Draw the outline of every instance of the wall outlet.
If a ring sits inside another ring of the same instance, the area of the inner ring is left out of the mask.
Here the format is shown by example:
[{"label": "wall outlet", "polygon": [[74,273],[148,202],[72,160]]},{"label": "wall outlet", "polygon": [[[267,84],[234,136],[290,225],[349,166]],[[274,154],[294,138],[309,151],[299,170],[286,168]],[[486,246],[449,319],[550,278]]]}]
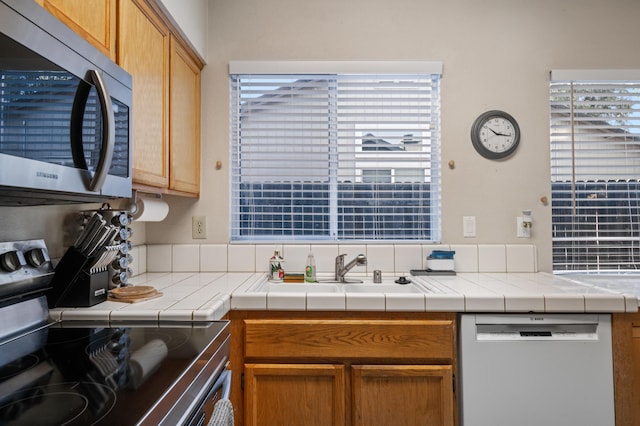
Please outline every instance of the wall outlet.
[{"label": "wall outlet", "polygon": [[528,228],[524,226],[524,217],[520,216],[519,216],[517,217],[516,218],[516,234],[518,238],[531,238],[531,229],[530,227]]},{"label": "wall outlet", "polygon": [[525,237],[524,230],[523,222],[523,218],[522,216],[518,216],[517,218],[516,216],[516,236],[519,238],[523,238]]},{"label": "wall outlet", "polygon": [[206,239],[206,216],[192,216],[192,239]]}]

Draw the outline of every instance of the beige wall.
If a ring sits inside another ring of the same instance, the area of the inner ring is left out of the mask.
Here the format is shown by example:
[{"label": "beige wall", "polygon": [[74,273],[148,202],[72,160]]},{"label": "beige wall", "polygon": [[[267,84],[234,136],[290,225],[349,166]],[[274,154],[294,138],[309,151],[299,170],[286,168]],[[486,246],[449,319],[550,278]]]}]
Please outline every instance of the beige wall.
[{"label": "beige wall", "polygon": [[[633,0],[453,0],[335,0],[313,1],[289,0],[212,0],[209,5],[208,64],[203,72],[202,193],[200,202],[172,200],[173,209],[166,223],[147,226],[147,242],[201,242],[190,238],[190,216],[204,214],[208,220],[208,242],[228,242],[228,61],[234,60],[443,60],[442,90],[443,242],[452,244],[533,243],[539,247],[540,270],[551,270],[551,206],[541,204],[540,197],[550,197],[549,171],[548,78],[550,68],[640,68],[640,57],[635,46],[640,37],[640,2]],[[472,147],[469,136],[470,126],[478,115],[489,109],[502,109],[514,115],[520,123],[522,134],[521,146],[513,157],[505,161],[490,161],[479,156]],[[524,209],[532,209],[534,222],[533,239],[525,240],[516,238],[515,220]],[[462,232],[462,216],[477,216],[477,238],[464,238]],[[223,170],[214,170],[216,160],[223,160]],[[450,160],[456,161],[454,170],[447,167]]]},{"label": "beige wall", "polygon": [[[555,68],[640,68],[640,57],[635,46],[640,37],[640,2],[633,0],[453,0],[335,0],[313,1],[287,0],[212,0],[209,5],[208,64],[203,72],[202,197],[198,203],[176,200],[166,224],[147,225],[147,242],[192,242],[190,232],[190,215],[205,214],[208,220],[208,242],[227,242],[229,209],[228,146],[228,84],[227,67],[230,60],[435,60],[445,63],[442,82],[443,242],[452,244],[531,243],[538,245],[540,270],[551,270],[551,206],[540,203],[541,196],[550,197],[549,168],[548,71]],[[512,158],[498,162],[484,159],[475,152],[469,138],[470,125],[478,115],[489,109],[503,109],[519,120],[522,133],[521,146]],[[533,239],[525,240],[516,237],[515,221],[524,208],[533,210]],[[464,238],[462,232],[462,216],[477,216],[477,238]],[[220,159],[225,166],[219,171],[212,166]],[[450,160],[456,161],[454,170],[447,167]]]},{"label": "beige wall", "polygon": [[[228,61],[233,60],[435,60],[444,63],[442,92],[443,242],[452,244],[533,243],[539,247],[540,270],[551,269],[550,206],[540,203],[541,196],[550,197],[548,131],[548,71],[554,68],[640,68],[636,44],[640,37],[640,2],[635,0],[326,0],[209,0],[206,61],[202,82],[202,194],[200,201],[167,197],[172,209],[164,223],[149,224],[138,235],[138,243],[223,243],[228,241],[229,192],[228,163]],[[469,137],[470,126],[478,115],[489,109],[502,109],[514,115],[521,125],[522,145],[513,157],[503,162],[489,161],[479,156],[472,147]],[[60,220],[60,208],[53,208],[56,214],[50,215],[33,210],[24,214],[0,208],[0,214],[22,215],[10,220],[0,219],[0,225],[29,228],[31,220],[50,217],[56,226]],[[515,219],[523,209],[532,209],[534,218],[533,239],[516,239]],[[191,215],[207,215],[209,237],[205,240],[191,240]],[[477,238],[462,238],[462,216],[477,216]],[[0,230],[0,237],[21,232]],[[224,162],[221,170],[214,169],[216,160]],[[453,159],[457,166],[452,171],[446,164]]]},{"label": "beige wall", "polygon": [[157,0],[164,8],[167,13],[172,17],[174,22],[181,30],[198,54],[206,61],[207,31],[208,0],[189,0],[185,2],[185,0]]}]

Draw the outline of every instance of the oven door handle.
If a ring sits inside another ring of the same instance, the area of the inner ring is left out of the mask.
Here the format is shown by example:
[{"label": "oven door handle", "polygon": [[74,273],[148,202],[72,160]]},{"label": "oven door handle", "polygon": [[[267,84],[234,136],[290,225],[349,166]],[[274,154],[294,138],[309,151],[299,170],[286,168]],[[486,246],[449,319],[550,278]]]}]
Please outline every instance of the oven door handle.
[{"label": "oven door handle", "polygon": [[224,370],[219,376],[211,389],[210,394],[216,393],[219,389],[222,389],[220,399],[228,399],[230,395],[231,388],[231,384],[232,372],[229,370]]}]

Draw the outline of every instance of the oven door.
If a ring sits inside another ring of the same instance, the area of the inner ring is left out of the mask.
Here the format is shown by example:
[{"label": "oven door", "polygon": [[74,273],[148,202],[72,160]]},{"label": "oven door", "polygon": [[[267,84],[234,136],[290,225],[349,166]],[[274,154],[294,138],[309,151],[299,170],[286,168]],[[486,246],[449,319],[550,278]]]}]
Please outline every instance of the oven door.
[{"label": "oven door", "polygon": [[222,389],[222,393],[229,393],[231,376],[226,367],[229,361],[230,345],[230,324],[225,320],[224,326],[215,338],[201,354],[171,387],[162,396],[138,423],[140,425],[156,426],[163,425],[169,426],[180,425],[195,425],[204,424],[207,414],[217,397],[218,390]]},{"label": "oven door", "polygon": [[[231,387],[231,370],[224,370],[219,376],[212,376],[209,382],[198,397],[199,402],[198,406],[186,423],[187,426],[198,426],[206,424],[210,421],[216,407],[216,402],[223,400],[228,400],[230,395]],[[232,410],[231,413],[220,414],[220,416],[233,415]]]}]

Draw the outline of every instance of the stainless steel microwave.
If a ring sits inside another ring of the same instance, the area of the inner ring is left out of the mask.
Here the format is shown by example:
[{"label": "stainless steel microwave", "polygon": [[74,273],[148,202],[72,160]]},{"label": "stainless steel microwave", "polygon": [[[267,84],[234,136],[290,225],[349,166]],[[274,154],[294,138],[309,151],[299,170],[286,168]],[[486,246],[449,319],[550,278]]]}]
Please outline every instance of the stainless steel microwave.
[{"label": "stainless steel microwave", "polygon": [[21,0],[0,0],[0,205],[63,204],[73,202],[97,202],[115,198],[130,198],[132,189],[132,165],[131,128],[132,106],[131,76],[83,39],[34,2]]}]

